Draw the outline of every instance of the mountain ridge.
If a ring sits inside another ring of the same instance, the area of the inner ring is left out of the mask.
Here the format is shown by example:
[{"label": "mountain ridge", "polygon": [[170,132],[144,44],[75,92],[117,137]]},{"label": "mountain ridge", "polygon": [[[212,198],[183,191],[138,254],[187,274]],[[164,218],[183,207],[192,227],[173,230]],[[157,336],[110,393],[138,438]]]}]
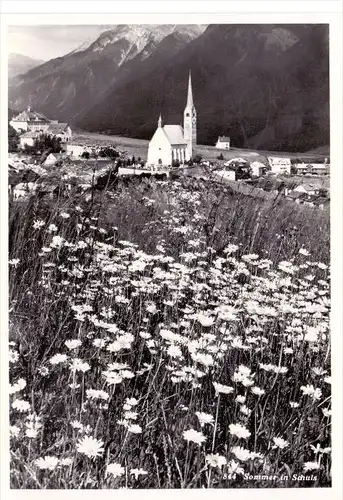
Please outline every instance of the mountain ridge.
[{"label": "mountain ridge", "polygon": [[328,25],[237,25],[181,26],[167,25],[155,26],[123,25],[103,33],[83,51],[70,54],[66,57],[54,59],[18,78],[17,87],[10,88],[10,107],[17,109],[26,107],[30,98],[30,104],[53,118],[66,120],[85,130],[149,139],[155,130],[158,117],[161,111],[165,122],[182,124],[186,96],[188,71],[192,69],[193,93],[198,115],[198,138],[202,144],[213,144],[219,135],[230,135],[234,146],[266,149],[306,151],[329,143],[329,86]]},{"label": "mountain ridge", "polygon": [[304,151],[329,143],[328,29],[326,25],[287,25],[287,29],[279,25],[211,25],[198,37],[176,54],[174,58],[156,71],[137,81],[124,86],[116,86],[106,95],[106,102],[99,103],[82,117],[78,125],[90,131],[103,131],[116,135],[134,134],[138,138],[149,138],[155,130],[158,116],[161,111],[166,123],[182,123],[182,115],[185,104],[188,69],[192,69],[193,92],[195,104],[198,114],[198,129],[199,143],[213,145],[219,135],[230,135],[234,146],[281,150],[295,150]]},{"label": "mountain ridge", "polygon": [[35,59],[25,55],[18,53],[10,53],[8,57],[8,78],[12,78],[21,74],[24,74],[31,69],[40,65],[44,63],[44,60]]},{"label": "mountain ridge", "polygon": [[55,113],[56,118],[72,121],[83,112],[86,105],[91,106],[105,95],[108,89],[127,73],[125,68],[129,64],[132,71],[140,71],[141,63],[153,56],[162,41],[172,33],[177,32],[180,36],[181,41],[172,40],[169,49],[169,56],[202,32],[205,27],[198,26],[187,29],[187,26],[163,25],[154,28],[149,25],[136,25],[134,29],[127,25],[119,25],[115,28],[104,32],[84,50],[78,51],[73,51],[65,56],[53,59],[13,81],[9,88],[9,99],[11,107],[21,109],[30,104],[48,114]]}]

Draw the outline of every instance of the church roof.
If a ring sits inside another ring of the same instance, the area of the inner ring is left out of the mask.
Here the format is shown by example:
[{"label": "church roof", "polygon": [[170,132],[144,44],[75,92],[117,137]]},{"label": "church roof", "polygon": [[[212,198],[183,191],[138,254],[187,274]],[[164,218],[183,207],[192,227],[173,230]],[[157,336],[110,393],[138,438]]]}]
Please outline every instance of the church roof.
[{"label": "church roof", "polygon": [[187,144],[184,138],[184,135],[182,126],[178,125],[164,125],[163,130],[167,137],[171,145]]}]

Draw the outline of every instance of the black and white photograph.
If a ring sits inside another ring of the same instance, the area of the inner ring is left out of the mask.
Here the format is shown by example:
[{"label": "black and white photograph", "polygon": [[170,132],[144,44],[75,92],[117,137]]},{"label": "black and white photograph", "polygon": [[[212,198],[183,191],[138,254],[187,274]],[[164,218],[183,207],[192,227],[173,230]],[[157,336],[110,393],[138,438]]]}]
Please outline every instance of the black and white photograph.
[{"label": "black and white photograph", "polygon": [[11,490],[235,489],[330,488],[332,484],[331,386],[330,101],[330,24],[325,22],[263,23],[186,23],[145,23],[117,23],[109,15],[108,23],[16,24],[7,25],[8,109],[8,281],[9,473]]}]

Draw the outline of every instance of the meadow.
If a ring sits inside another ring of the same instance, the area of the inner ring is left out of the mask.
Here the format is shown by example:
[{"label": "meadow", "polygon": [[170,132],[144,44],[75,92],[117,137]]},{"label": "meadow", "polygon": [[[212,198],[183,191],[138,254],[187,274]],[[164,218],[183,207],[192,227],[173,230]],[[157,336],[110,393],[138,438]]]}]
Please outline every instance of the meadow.
[{"label": "meadow", "polygon": [[35,489],[324,487],[331,485],[331,423],[329,213],[279,200],[273,204],[232,193],[229,188],[206,181],[186,178],[177,180],[134,179],[130,182],[120,180],[110,189],[94,192],[90,201],[74,193],[67,197],[11,201],[9,209],[9,323],[11,488]]}]

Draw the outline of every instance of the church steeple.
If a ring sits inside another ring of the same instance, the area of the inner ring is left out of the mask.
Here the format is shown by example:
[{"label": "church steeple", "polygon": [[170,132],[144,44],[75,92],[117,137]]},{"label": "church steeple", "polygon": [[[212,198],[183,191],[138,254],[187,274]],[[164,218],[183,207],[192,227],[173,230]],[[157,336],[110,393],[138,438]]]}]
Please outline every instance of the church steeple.
[{"label": "church steeple", "polygon": [[192,88],[191,75],[191,71],[189,71],[188,89],[187,99],[187,103],[186,106],[188,107],[192,107],[193,105],[193,99]]},{"label": "church steeple", "polygon": [[160,113],[158,121],[158,127],[162,127],[162,118]]},{"label": "church steeple", "polygon": [[188,151],[191,158],[193,154],[193,148],[197,142],[197,115],[193,100],[192,85],[191,77],[191,73],[189,70],[188,86],[187,101],[186,106],[184,112],[184,137],[187,144]]}]

